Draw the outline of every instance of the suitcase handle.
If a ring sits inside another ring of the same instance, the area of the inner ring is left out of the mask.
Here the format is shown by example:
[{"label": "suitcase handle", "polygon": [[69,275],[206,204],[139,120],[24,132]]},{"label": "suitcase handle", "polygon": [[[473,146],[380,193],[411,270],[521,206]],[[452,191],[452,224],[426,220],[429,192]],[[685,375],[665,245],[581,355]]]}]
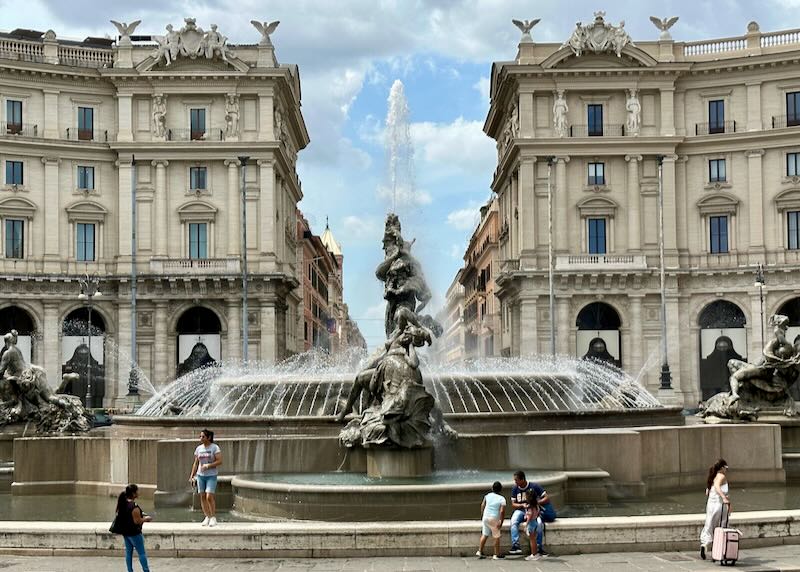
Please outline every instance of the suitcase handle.
[{"label": "suitcase handle", "polygon": [[[722,505],[720,523],[720,527],[724,528],[728,528],[729,523],[730,513],[729,503],[722,502]],[[727,516],[726,513],[726,505],[728,507]]]}]

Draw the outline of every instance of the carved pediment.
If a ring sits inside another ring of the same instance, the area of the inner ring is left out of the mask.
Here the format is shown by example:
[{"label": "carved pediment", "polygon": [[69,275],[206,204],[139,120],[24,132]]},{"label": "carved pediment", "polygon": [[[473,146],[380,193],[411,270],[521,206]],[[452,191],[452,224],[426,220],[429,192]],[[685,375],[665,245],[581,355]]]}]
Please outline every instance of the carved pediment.
[{"label": "carved pediment", "polygon": [[591,196],[580,201],[577,205],[581,217],[600,216],[614,217],[617,209],[619,205],[613,200],[604,196]]},{"label": "carved pediment", "polygon": [[218,210],[213,204],[203,201],[191,201],[178,208],[179,217],[181,221],[213,221],[215,218]]},{"label": "carved pediment", "polygon": [[21,197],[10,197],[0,201],[0,216],[11,218],[15,217],[24,218],[32,218],[38,207],[33,202]]},{"label": "carved pediment", "polygon": [[739,200],[731,194],[715,193],[704,197],[695,203],[702,215],[709,215],[728,214],[735,215],[738,209]]},{"label": "carved pediment", "polygon": [[774,199],[777,208],[782,211],[787,210],[800,210],[800,188],[792,188],[784,191],[778,194]]},{"label": "carved pediment", "polygon": [[544,69],[560,68],[628,68],[653,67],[658,63],[653,57],[637,47],[628,44],[622,49],[619,57],[613,54],[603,53],[582,53],[579,57],[568,47],[564,47],[552,54],[540,64]]},{"label": "carved pediment", "polygon": [[92,201],[79,201],[70,205],[65,208],[69,221],[91,221],[104,222],[109,211],[99,203]]},{"label": "carved pediment", "polygon": [[161,60],[157,60],[151,56],[142,61],[136,68],[140,73],[149,72],[168,72],[171,74],[180,74],[189,73],[193,74],[210,73],[229,72],[233,70],[244,73],[248,71],[250,65],[237,58],[230,58],[226,61],[215,59],[210,60],[205,58],[188,59],[181,59],[174,62],[168,66]]}]

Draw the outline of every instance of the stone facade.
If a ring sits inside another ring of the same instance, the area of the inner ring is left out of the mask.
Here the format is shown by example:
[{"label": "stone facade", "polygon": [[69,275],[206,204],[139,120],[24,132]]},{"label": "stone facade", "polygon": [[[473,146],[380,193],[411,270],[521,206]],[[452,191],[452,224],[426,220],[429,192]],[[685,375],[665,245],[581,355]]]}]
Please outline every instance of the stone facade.
[{"label": "stone facade", "polygon": [[[661,395],[691,406],[701,397],[701,371],[713,370],[715,343],[728,336],[738,354],[758,359],[764,340],[761,323],[778,310],[791,316],[791,339],[800,331],[796,285],[800,279],[798,220],[800,213],[800,30],[764,33],[752,22],[742,37],[696,42],[675,42],[665,33],[659,41],[624,41],[604,47],[598,30],[610,30],[599,12],[586,37],[576,33],[566,44],[539,44],[523,37],[515,61],[493,63],[491,82],[491,107],[483,130],[497,142],[498,156],[492,187],[498,198],[501,233],[497,294],[501,302],[501,351],[513,355],[550,352],[550,319],[556,322],[556,352],[583,356],[595,337],[603,338],[615,360],[634,376],[644,368],[642,380],[653,391],[657,390],[660,340],[659,180],[663,194],[667,343],[673,391]],[[555,276],[555,315],[550,317],[548,287],[548,198],[551,202]],[[764,263],[765,283],[762,314],[761,289],[753,285],[756,264]]]},{"label": "stone facade", "polygon": [[[51,30],[44,34],[19,31],[0,35],[0,121],[2,251],[2,300],[0,312],[24,312],[32,323],[31,360],[44,366],[51,384],[57,382],[64,361],[65,318],[82,307],[77,279],[86,274],[98,276],[103,296],[93,301],[93,320],[106,347],[97,349],[106,365],[104,405],[116,405],[126,393],[132,332],[131,313],[132,230],[136,233],[137,314],[137,360],[144,374],[157,386],[173,376],[182,359],[182,333],[218,347],[214,360],[242,358],[242,167],[238,157],[249,156],[244,177],[247,222],[249,359],[275,361],[303,348],[298,330],[299,316],[296,204],[303,197],[296,169],[297,152],[307,146],[310,140],[300,110],[300,81],[296,65],[277,65],[272,44],[229,46],[214,26],[206,33],[192,19],[163,37],[151,37],[174,51],[170,59],[146,37],[123,34],[119,42],[89,38],[82,43],[59,41]],[[197,309],[209,310],[211,319],[191,319]],[[181,332],[182,325],[195,321],[195,326]]]},{"label": "stone facade", "polygon": [[464,308],[464,287],[460,281],[463,270],[459,271],[446,292],[444,305],[436,316],[437,321],[443,326],[444,332],[434,343],[434,349],[437,361],[443,364],[461,363],[465,356],[465,330],[463,318]]}]

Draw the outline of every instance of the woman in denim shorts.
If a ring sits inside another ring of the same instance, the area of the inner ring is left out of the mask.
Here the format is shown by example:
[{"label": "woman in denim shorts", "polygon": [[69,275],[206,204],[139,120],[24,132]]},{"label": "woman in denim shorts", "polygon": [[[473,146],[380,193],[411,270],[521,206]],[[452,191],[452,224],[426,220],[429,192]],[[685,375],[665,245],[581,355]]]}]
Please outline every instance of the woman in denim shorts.
[{"label": "woman in denim shorts", "polygon": [[200,434],[200,445],[195,449],[194,460],[189,480],[196,486],[201,499],[201,505],[205,517],[201,526],[217,526],[215,493],[217,484],[218,468],[222,463],[222,453],[218,445],[214,443],[214,433],[207,429],[203,429]]}]

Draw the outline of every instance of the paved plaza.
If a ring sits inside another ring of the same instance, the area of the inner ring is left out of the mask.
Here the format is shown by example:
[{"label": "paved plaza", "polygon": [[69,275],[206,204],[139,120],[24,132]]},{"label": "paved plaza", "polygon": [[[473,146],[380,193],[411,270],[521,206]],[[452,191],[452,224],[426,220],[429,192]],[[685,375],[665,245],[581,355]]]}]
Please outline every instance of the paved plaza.
[{"label": "paved plaza", "polygon": [[[617,572],[656,571],[666,572],[720,570],[720,565],[700,560],[695,552],[635,553],[631,552],[553,557],[541,562],[528,562],[519,557],[508,558],[500,561],[453,557],[416,557],[317,559],[267,559],[239,558],[226,559],[170,558],[151,558],[151,571],[168,570],[172,572],[222,571],[229,572],[354,572],[358,571],[381,572],[462,572],[466,570],[489,571],[523,570],[549,572],[564,571],[587,572]],[[125,569],[122,554],[118,557],[54,557],[14,556],[0,554],[0,571],[5,572],[109,572]],[[800,572],[800,544],[745,550],[734,570],[754,572]],[[135,570],[141,570],[136,562]]]}]

